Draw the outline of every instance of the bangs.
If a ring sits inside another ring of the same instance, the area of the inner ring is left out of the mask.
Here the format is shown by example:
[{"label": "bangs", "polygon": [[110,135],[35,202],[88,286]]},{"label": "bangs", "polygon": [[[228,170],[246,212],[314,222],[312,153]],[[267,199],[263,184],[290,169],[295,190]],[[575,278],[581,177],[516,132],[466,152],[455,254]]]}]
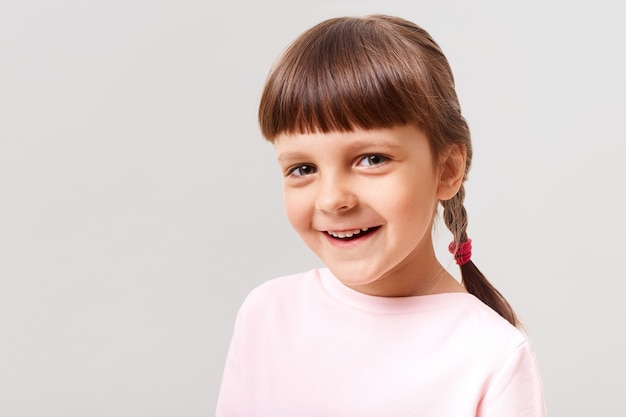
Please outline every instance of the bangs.
[{"label": "bangs", "polygon": [[[441,54],[437,55],[438,46],[425,34],[432,45],[415,45],[410,39],[424,38],[425,31],[410,24],[404,25],[388,21],[382,16],[372,16],[368,18],[341,18],[328,20],[307,31],[288,48],[269,74],[261,99],[259,110],[259,122],[263,136],[272,143],[279,134],[325,133],[390,127],[412,123],[430,132],[437,119],[438,92],[433,90],[432,73],[427,69],[434,64],[433,60],[443,59],[442,66],[447,67],[447,62]],[[421,51],[429,48],[435,56],[423,57]]]}]

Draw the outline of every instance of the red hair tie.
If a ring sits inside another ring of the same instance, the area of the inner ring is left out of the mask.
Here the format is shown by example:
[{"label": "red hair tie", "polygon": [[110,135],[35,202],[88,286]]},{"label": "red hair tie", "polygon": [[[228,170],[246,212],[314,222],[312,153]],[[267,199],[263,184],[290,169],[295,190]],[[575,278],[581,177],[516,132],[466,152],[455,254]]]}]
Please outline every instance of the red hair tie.
[{"label": "red hair tie", "polygon": [[454,255],[457,265],[461,266],[465,264],[470,261],[472,253],[471,239],[467,239],[466,241],[457,243],[456,241],[451,242],[448,248],[450,252]]}]

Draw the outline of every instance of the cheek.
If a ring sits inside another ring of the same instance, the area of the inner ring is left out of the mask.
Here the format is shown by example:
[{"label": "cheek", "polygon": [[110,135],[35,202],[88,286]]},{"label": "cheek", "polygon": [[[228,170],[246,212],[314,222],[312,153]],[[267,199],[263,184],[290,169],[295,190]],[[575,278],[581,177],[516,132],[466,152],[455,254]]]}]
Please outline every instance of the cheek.
[{"label": "cheek", "polygon": [[410,196],[412,197],[396,201],[388,206],[388,212],[390,215],[395,217],[396,221],[401,228],[405,230],[413,229],[413,232],[424,227],[424,223],[428,223],[432,217],[434,211],[432,203],[426,199],[420,199],[415,196]]},{"label": "cheek", "polygon": [[295,230],[299,232],[306,228],[310,223],[310,217],[307,206],[303,200],[296,195],[298,194],[291,191],[284,191],[283,195],[285,212],[290,223]]},{"label": "cheek", "polygon": [[379,194],[378,198],[382,201],[386,202],[386,211],[387,215],[395,217],[398,222],[406,228],[412,228],[429,226],[435,215],[438,201],[436,197],[436,190],[432,183],[414,183],[402,188],[403,192],[401,194],[395,193],[383,194]]}]

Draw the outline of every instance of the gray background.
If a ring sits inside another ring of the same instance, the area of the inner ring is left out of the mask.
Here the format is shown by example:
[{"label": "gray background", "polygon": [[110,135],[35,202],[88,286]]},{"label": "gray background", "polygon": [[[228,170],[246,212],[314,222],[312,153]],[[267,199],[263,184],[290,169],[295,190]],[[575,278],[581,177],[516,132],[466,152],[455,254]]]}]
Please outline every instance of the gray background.
[{"label": "gray background", "polygon": [[[455,71],[461,102],[473,132],[476,156],[467,191],[474,259],[518,311],[535,346],[544,379],[550,416],[618,416],[626,409],[623,321],[626,316],[624,297],[624,226],[625,81],[624,41],[626,33],[616,2],[523,1],[243,1],[0,1],[0,416],[212,416],[236,309],[250,289],[270,278],[320,265],[292,232],[283,215],[279,175],[271,146],[262,140],[256,125],[256,107],[265,76],[282,49],[304,29],[330,16],[379,12],[401,15],[427,28],[443,48]],[[439,256],[452,272],[457,270],[445,250],[449,237],[443,226],[436,233]]]}]

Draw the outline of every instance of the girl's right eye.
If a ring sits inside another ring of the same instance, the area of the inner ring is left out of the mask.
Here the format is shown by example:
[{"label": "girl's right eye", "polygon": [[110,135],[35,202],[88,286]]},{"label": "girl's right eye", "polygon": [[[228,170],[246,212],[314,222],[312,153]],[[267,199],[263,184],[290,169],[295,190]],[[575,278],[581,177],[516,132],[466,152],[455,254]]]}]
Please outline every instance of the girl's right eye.
[{"label": "girl's right eye", "polygon": [[298,177],[302,177],[313,174],[318,171],[317,170],[314,166],[305,164],[295,166],[291,168],[287,171],[287,175],[290,176]]}]

